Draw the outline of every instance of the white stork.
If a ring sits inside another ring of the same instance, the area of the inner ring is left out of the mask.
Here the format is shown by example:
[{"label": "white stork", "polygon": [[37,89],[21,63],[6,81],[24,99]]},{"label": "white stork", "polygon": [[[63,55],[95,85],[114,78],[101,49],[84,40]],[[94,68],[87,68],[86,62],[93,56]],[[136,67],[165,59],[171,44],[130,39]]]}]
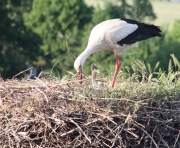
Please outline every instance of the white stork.
[{"label": "white stork", "polygon": [[111,50],[114,52],[116,59],[116,64],[115,71],[112,83],[112,87],[113,89],[118,73],[119,69],[122,63],[119,56],[117,56],[121,54],[131,47],[133,47],[137,46],[137,42],[143,40],[157,36],[161,37],[161,31],[160,27],[151,24],[147,24],[139,22],[134,20],[126,19],[110,19],[112,20],[107,20],[97,25],[93,28],[89,37],[89,39],[88,44],[86,48],[77,58],[74,63],[74,66],[78,74],[79,83],[82,84],[82,69],[85,62],[88,57],[95,52],[106,50]]}]

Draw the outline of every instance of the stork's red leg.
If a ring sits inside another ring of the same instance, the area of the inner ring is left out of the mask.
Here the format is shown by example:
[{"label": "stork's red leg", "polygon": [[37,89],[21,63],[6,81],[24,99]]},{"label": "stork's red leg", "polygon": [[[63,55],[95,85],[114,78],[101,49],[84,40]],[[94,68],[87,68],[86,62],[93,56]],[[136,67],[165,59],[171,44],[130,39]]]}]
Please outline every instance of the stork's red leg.
[{"label": "stork's red leg", "polygon": [[118,74],[118,72],[122,63],[120,59],[120,58],[117,53],[114,52],[116,59],[116,64],[115,71],[112,83],[112,88],[113,88]]}]

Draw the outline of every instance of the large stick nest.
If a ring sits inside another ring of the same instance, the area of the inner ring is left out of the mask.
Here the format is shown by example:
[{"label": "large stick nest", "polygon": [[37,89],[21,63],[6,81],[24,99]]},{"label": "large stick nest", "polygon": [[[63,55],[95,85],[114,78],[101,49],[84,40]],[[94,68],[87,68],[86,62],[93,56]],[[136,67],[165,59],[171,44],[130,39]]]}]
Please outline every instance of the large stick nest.
[{"label": "large stick nest", "polygon": [[86,147],[139,147],[156,147],[160,148],[171,147],[175,148],[180,147],[180,101],[156,100],[148,98],[142,98],[134,97],[133,99],[121,98],[110,98],[96,97],[105,92],[101,90],[94,90],[89,88],[85,89],[75,83],[63,84],[57,81],[40,81],[10,80],[6,82],[1,82],[0,89],[0,146],[5,147]]}]

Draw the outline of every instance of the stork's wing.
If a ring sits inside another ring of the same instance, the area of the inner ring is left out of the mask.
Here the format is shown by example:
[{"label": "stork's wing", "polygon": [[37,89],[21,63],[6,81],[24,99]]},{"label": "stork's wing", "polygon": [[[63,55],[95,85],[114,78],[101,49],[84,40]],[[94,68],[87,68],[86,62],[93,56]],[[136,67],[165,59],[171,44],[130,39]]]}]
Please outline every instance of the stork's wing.
[{"label": "stork's wing", "polygon": [[124,44],[132,44],[142,40],[147,40],[145,39],[151,38],[157,36],[161,37],[161,31],[160,27],[153,25],[149,24],[141,23],[138,22],[133,20],[124,19],[122,19],[128,23],[126,24],[133,24],[138,26],[136,30],[131,33],[124,38],[118,41],[117,44],[121,45],[122,47],[123,45]]},{"label": "stork's wing", "polygon": [[116,19],[112,21],[111,24],[108,24],[108,28],[107,26],[105,32],[106,39],[110,42],[114,44],[116,44],[124,39],[125,39],[134,32],[138,29],[138,25],[134,24],[130,24],[126,22],[119,19]]}]

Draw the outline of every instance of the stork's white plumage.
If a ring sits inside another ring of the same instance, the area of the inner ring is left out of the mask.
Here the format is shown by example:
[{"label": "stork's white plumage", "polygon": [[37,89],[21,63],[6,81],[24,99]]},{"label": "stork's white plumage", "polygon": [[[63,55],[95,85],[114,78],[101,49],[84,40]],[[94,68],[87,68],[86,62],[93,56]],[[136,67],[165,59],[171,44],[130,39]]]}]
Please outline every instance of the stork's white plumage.
[{"label": "stork's white plumage", "polygon": [[131,47],[133,47],[137,46],[137,42],[143,40],[157,36],[161,37],[161,31],[160,27],[154,25],[137,22],[138,21],[127,19],[112,19],[103,22],[97,25],[93,28],[89,37],[89,39],[88,44],[86,48],[77,58],[74,63],[74,66],[78,74],[79,83],[82,84],[82,70],[84,63],[89,56],[95,52],[106,50],[111,50],[114,52],[116,59],[116,64],[115,71],[112,83],[113,88],[118,74],[119,69],[122,63],[118,55],[120,55]]}]

